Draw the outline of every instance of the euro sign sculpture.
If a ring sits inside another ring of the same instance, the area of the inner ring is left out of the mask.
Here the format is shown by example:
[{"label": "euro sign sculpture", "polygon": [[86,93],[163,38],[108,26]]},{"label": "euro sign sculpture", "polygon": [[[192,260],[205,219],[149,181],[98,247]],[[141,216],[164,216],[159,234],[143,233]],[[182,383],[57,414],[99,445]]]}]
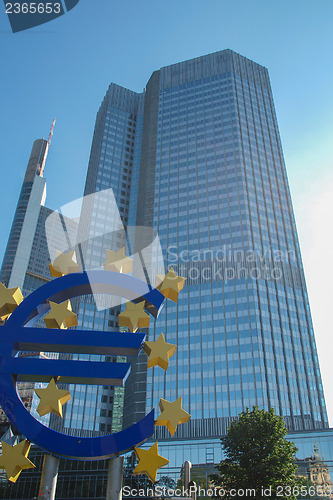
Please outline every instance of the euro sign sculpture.
[{"label": "euro sign sculpture", "polygon": [[108,435],[88,438],[65,435],[47,427],[34,418],[25,407],[18,393],[17,382],[21,381],[40,382],[49,382],[53,377],[63,383],[123,386],[130,372],[130,363],[124,362],[111,363],[62,359],[46,359],[27,357],[18,357],[18,351],[35,351],[77,354],[91,354],[119,356],[139,356],[145,339],[144,333],[128,333],[74,330],[70,331],[33,328],[36,322],[50,310],[50,301],[57,303],[76,297],[93,293],[115,295],[137,303],[144,301],[144,309],[156,319],[161,309],[165,297],[159,290],[136,278],[121,273],[108,271],[91,271],[66,275],[52,280],[32,293],[16,308],[0,331],[0,403],[11,423],[29,440],[44,450],[63,457],[93,460],[110,458],[124,453],[145,442],[153,435],[155,418],[153,410],[137,423],[122,431]]}]

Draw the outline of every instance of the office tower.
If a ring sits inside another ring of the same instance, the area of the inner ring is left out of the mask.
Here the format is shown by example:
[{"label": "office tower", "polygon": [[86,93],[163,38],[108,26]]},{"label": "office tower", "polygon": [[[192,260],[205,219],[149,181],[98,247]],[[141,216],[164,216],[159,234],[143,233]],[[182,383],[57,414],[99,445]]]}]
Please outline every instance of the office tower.
[{"label": "office tower", "polygon": [[[77,256],[83,269],[103,269],[107,249],[117,250],[126,244],[126,236],[123,227],[128,225],[128,218],[134,149],[134,142],[136,134],[136,118],[138,107],[138,94],[115,85],[111,85],[98,112],[96,122],[84,193],[83,203],[78,232],[78,240],[80,244],[77,251]],[[73,398],[64,408],[64,419],[55,424],[57,430],[75,435],[91,436],[102,433],[109,433],[121,430],[122,424],[124,389],[119,387],[71,385],[68,388]],[[79,329],[114,330],[118,327],[117,316],[120,311],[120,305],[108,307],[96,307],[96,300],[102,302],[104,298],[91,295],[72,302],[79,321]],[[79,355],[78,359],[97,359],[96,356]],[[113,357],[107,356],[102,359],[107,362],[115,361]]]},{"label": "office tower", "polygon": [[[328,424],[305,282],[291,201],[271,89],[267,69],[231,51],[227,50],[163,68],[153,74],[146,88],[145,102],[149,103],[144,115],[150,126],[143,133],[137,218],[141,224],[152,224],[159,234],[165,254],[167,268],[171,265],[188,280],[177,304],[169,302],[149,335],[154,337],[163,331],[170,342],[178,345],[177,354],[166,375],[155,370],[147,373],[147,409],[156,406],[160,397],[170,400],[181,395],[192,417],[189,423],[179,427],[178,438],[207,437],[224,433],[231,419],[248,406],[272,407],[283,416],[290,430],[325,428]],[[143,215],[141,199],[150,200],[150,209]],[[157,435],[166,437],[167,433],[159,430]]]},{"label": "office tower", "polygon": [[38,139],[34,141],[18,201],[0,273],[0,281],[7,287],[20,287],[24,296],[44,284],[51,279],[48,265],[51,261],[50,252],[55,245],[59,250],[68,246],[65,234],[69,233],[73,239],[77,229],[77,223],[57,212],[57,217],[49,217],[55,213],[52,209],[45,207],[46,191],[46,180],[43,176],[48,153],[52,138],[55,120],[53,120],[48,140]]},{"label": "office tower", "polygon": [[[163,331],[168,341],[178,345],[176,354],[171,360],[167,374],[155,368],[146,372],[145,355],[132,362],[132,373],[125,388],[124,427],[133,423],[158,404],[160,397],[173,401],[182,395],[184,408],[192,415],[190,422],[179,427],[175,436],[168,446],[196,447],[199,439],[213,440],[215,444],[204,449],[207,457],[232,419],[247,406],[272,407],[283,416],[290,431],[328,429],[328,423],[308,299],[276,115],[267,69],[229,49],[166,67],[154,72],[141,95],[111,83],[97,116],[84,195],[113,188],[123,225],[152,227],[158,232],[162,245],[166,268],[173,266],[177,273],[188,278],[177,304],[168,301],[159,318],[151,323],[149,339],[155,339]],[[92,401],[86,415],[76,402],[67,406],[65,421],[67,429],[108,432],[116,428],[112,421],[112,399],[107,388],[101,388],[97,394],[89,395],[84,388],[78,401]],[[100,212],[96,206],[89,223],[88,242],[81,257],[87,269],[101,266],[105,259],[105,250],[114,244],[113,251],[122,245],[98,232],[107,219],[106,201]],[[99,312],[92,302],[82,301],[79,315],[82,327],[104,329],[116,327],[119,307]],[[155,434],[161,442],[170,442],[167,430],[159,427]]]},{"label": "office tower", "polygon": [[[276,115],[267,69],[231,51],[227,50],[161,69],[153,74],[146,88],[142,145],[137,220],[143,225],[151,223],[158,233],[165,253],[165,267],[173,266],[177,273],[188,278],[177,304],[168,301],[164,310],[149,332],[150,339],[156,339],[161,331],[165,333],[167,341],[179,345],[166,375],[155,369],[147,372],[146,410],[157,406],[160,397],[172,401],[183,395],[183,405],[192,416],[190,423],[179,426],[173,442],[166,429],[158,428],[155,436],[160,440],[169,440],[167,458],[189,456],[192,447],[195,461],[217,460],[216,445],[206,443],[198,452],[199,439],[211,440],[225,434],[231,419],[248,406],[272,407],[283,417],[290,431],[328,428],[328,423],[305,281]],[[143,211],[144,200],[148,201],[149,210]]]},{"label": "office tower", "polygon": [[45,206],[46,194],[46,180],[43,176],[46,162],[56,120],[53,120],[48,140],[38,139],[34,141],[18,201],[0,272],[0,281],[7,287],[20,287],[24,296],[28,294],[51,279],[48,265],[51,261],[50,253],[55,253],[55,249],[61,250],[68,248],[68,240],[76,240],[77,222]]},{"label": "office tower", "polygon": [[23,288],[26,270],[27,270],[34,237],[40,213],[41,206],[44,206],[46,194],[46,181],[43,175],[46,160],[49,147],[49,143],[44,139],[39,139],[34,142],[30,156],[16,210],[5,253],[1,270],[0,279],[7,287],[19,286]]},{"label": "office tower", "polygon": [[[38,139],[34,141],[18,201],[0,273],[0,281],[7,287],[20,287],[24,297],[52,279],[48,265],[51,261],[50,252],[55,247],[61,249],[66,247],[66,234],[70,234],[73,239],[77,231],[77,223],[53,210],[44,206],[46,195],[46,180],[43,176],[54,127],[54,120],[47,140],[43,139]],[[30,409],[36,407],[37,397],[35,401],[33,395],[34,383],[19,383],[20,394],[25,406]],[[8,425],[7,418],[0,407],[0,424]],[[34,353],[29,352],[29,356],[53,357],[50,353],[46,355],[38,352]],[[45,326],[42,319],[35,326]]]}]

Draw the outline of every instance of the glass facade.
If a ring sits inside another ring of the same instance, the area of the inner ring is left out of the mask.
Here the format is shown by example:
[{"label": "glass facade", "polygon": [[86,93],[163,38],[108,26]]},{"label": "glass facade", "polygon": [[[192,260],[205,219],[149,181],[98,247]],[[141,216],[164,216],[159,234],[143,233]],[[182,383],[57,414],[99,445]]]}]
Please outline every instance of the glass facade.
[{"label": "glass facade", "polygon": [[[86,182],[78,232],[78,239],[81,243],[78,247],[77,253],[83,269],[103,269],[107,249],[117,250],[127,244],[124,229],[128,224],[130,196],[139,99],[139,95],[111,83],[97,116]],[[64,421],[54,420],[52,424],[57,430],[74,435],[92,436],[98,434],[107,434],[121,430],[122,426],[124,389],[120,387],[71,385],[68,388],[73,398],[64,407]],[[72,302],[79,321],[78,329],[93,330],[116,331],[118,324],[117,317],[120,311],[120,305],[112,305],[112,299],[109,307],[101,307],[105,298],[91,295]],[[73,359],[100,360],[98,355],[73,355]],[[115,362],[116,358],[108,356],[101,358],[106,362]],[[123,359],[118,357],[118,362]]]},{"label": "glass facade", "polygon": [[[155,106],[156,132],[154,139],[154,159],[150,159],[149,169],[144,165],[148,152],[143,149],[140,172],[147,178],[153,169],[153,221],[147,220],[158,232],[165,255],[165,264],[188,279],[177,304],[169,301],[149,333],[151,340],[163,332],[169,342],[178,344],[176,355],[171,360],[167,374],[157,369],[147,371],[147,410],[157,406],[161,397],[171,401],[183,395],[183,405],[192,416],[190,423],[179,426],[178,438],[222,435],[231,419],[248,406],[257,405],[262,408],[274,407],[277,413],[284,416],[289,430],[325,428],[328,424],[314,336],[295,223],[268,73],[265,68],[231,51],[227,50],[164,68],[154,74],[154,86],[151,107]],[[168,437],[164,429],[158,429],[156,435],[161,439]]]},{"label": "glass facade", "polygon": [[43,173],[49,145],[45,139],[39,139],[34,142],[30,156],[18,202],[11,229],[0,273],[0,280],[5,286],[9,287],[19,286],[22,288],[30,254],[32,250],[32,245],[41,208],[44,204],[46,192],[45,187],[46,182],[43,177]]}]

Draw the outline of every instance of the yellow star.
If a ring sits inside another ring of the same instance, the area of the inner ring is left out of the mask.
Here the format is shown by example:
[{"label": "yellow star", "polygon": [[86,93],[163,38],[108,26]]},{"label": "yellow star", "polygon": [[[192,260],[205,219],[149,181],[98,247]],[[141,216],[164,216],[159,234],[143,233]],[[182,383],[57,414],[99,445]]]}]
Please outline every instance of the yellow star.
[{"label": "yellow star", "polygon": [[62,410],[62,406],[72,398],[68,390],[59,390],[53,377],[50,382],[46,388],[42,389],[35,389],[36,394],[40,400],[37,411],[41,417],[49,413],[54,413],[62,418],[63,416]]},{"label": "yellow star", "polygon": [[161,413],[155,422],[155,426],[167,426],[170,433],[173,436],[177,428],[178,424],[187,423],[192,416],[184,410],[183,410],[181,406],[182,402],[182,397],[180,397],[172,403],[164,399],[160,398],[159,406]]},{"label": "yellow star", "polygon": [[147,328],[149,325],[150,317],[144,310],[145,301],[136,304],[132,302],[127,302],[126,305],[125,311],[119,314],[118,319],[118,326],[125,326],[129,328],[133,333],[139,328]]},{"label": "yellow star", "polygon": [[76,260],[75,251],[72,251],[66,254],[56,251],[57,255],[56,259],[49,265],[50,272],[51,276],[56,277],[60,277],[66,274],[79,272],[79,266]]},{"label": "yellow star", "polygon": [[6,319],[16,308],[23,300],[23,296],[19,287],[7,289],[6,286],[0,283],[0,317],[2,321]]},{"label": "yellow star", "polygon": [[148,356],[148,361],[147,368],[151,368],[157,365],[167,371],[168,366],[169,362],[169,358],[173,356],[176,351],[177,345],[171,344],[166,342],[162,332],[156,341],[148,341],[144,342],[143,350]]},{"label": "yellow star", "polygon": [[23,469],[33,468],[36,466],[27,458],[30,450],[31,442],[25,440],[16,445],[12,446],[3,441],[2,442],[2,454],[0,457],[0,469],[5,469],[7,476],[8,480],[15,483]]},{"label": "yellow star", "polygon": [[160,275],[156,275],[156,281],[157,287],[160,291],[165,297],[170,299],[175,302],[177,302],[179,293],[183,289],[185,284],[186,278],[176,275],[172,267],[164,277]]},{"label": "yellow star", "polygon": [[55,303],[51,301],[49,303],[52,310],[45,316],[44,321],[47,328],[57,328],[66,329],[69,327],[77,326],[78,324],[77,315],[73,312],[72,312],[70,300],[68,299],[60,304]]},{"label": "yellow star", "polygon": [[106,261],[104,264],[104,270],[109,271],[114,271],[122,273],[128,273],[132,272],[133,268],[133,260],[130,258],[125,256],[125,247],[124,247],[117,251],[106,250]]},{"label": "yellow star", "polygon": [[165,458],[158,454],[158,444],[156,441],[150,448],[149,450],[142,449],[135,447],[134,450],[135,454],[139,461],[132,474],[135,475],[142,474],[146,474],[150,480],[151,480],[153,484],[156,480],[157,473],[157,469],[161,468],[168,464],[169,460],[165,459]]}]

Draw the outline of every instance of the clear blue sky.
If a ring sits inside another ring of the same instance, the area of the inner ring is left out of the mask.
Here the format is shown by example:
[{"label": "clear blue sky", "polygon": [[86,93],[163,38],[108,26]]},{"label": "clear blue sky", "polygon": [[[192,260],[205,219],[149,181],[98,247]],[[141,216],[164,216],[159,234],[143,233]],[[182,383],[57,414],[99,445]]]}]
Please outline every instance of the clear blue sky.
[{"label": "clear blue sky", "polygon": [[333,377],[330,309],[333,294],[329,284],[333,279],[332,269],[325,265],[332,258],[331,215],[333,211],[333,162],[332,157],[333,117],[333,68],[332,59],[333,47],[332,24],[333,4],[332,0],[205,0],[171,0],[163,2],[159,0],[80,0],[78,6],[64,16],[39,28],[12,35],[2,2],[0,6],[0,61],[1,65],[0,164],[2,187],[0,201],[1,229],[0,258],[3,254],[33,140],[47,135],[53,117],[58,118],[45,173],[47,180],[47,207],[56,208],[82,195],[96,113],[110,81],[140,92],[153,71],[163,66],[223,49],[230,48],[263,65],[269,69],[294,203],[326,391],[329,412],[333,420],[333,393],[329,381]]}]

